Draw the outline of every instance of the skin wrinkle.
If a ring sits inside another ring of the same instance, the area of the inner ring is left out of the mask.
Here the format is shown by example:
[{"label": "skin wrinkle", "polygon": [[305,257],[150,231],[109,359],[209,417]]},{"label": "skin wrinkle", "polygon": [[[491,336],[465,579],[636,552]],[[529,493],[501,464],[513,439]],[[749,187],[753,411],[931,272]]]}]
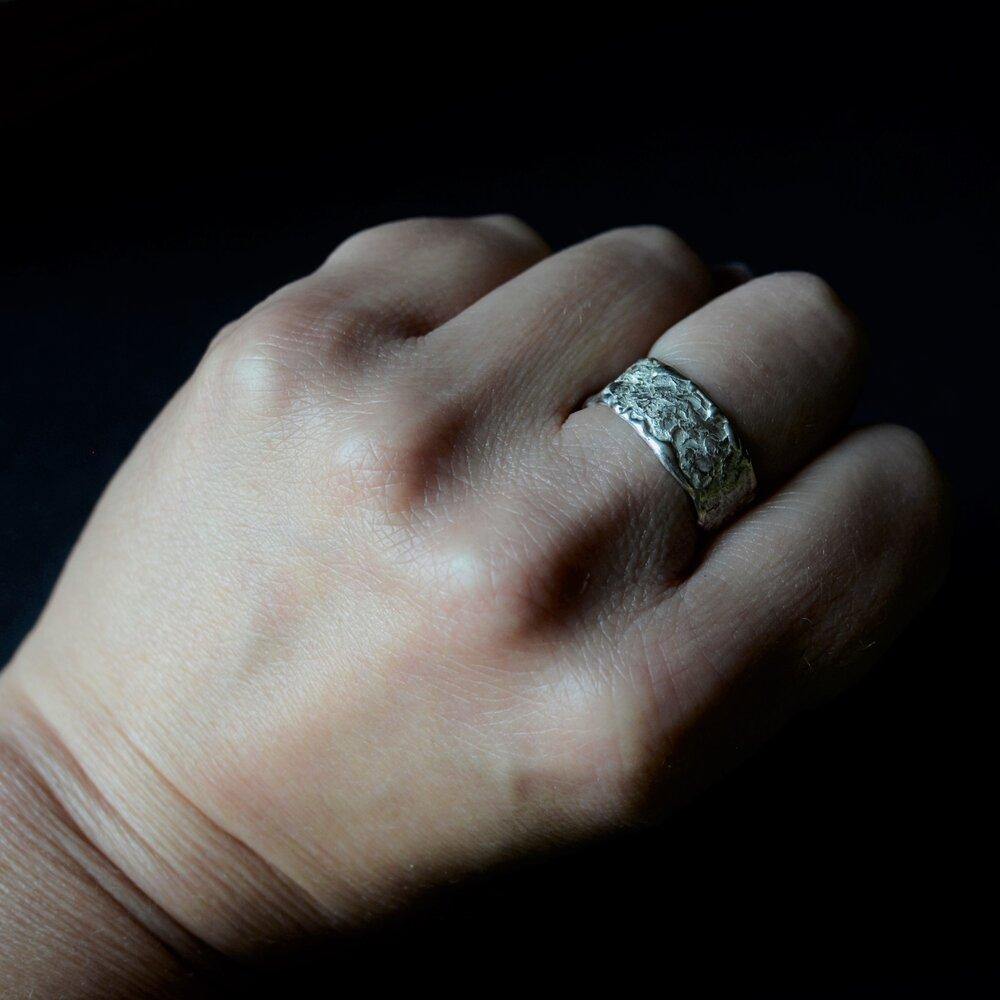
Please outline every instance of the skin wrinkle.
[{"label": "skin wrinkle", "polygon": [[[290,918],[304,930],[323,926],[328,917],[303,887],[297,884],[180,792],[136,741],[109,717],[105,725],[118,735],[118,746],[140,762],[145,772],[143,783],[146,787],[152,787],[147,778],[152,775],[154,784],[181,806],[180,812],[194,819],[197,825],[210,832],[213,839],[220,839],[228,845],[223,852],[235,862],[227,873],[217,873],[201,865],[203,874],[232,884],[239,868],[245,868],[248,874],[235,879],[251,891],[255,883],[268,887],[265,911],[276,906],[282,921]],[[88,790],[88,796],[98,809],[109,816],[113,825],[122,824],[143,848],[151,858],[157,859],[159,851],[101,790],[99,785],[88,775],[77,757],[72,754],[62,737],[35,705],[32,709],[33,725],[46,734],[46,743],[62,747],[58,756],[69,764],[73,773]],[[187,878],[183,867],[174,867],[174,876],[183,882]],[[263,880],[251,874],[255,867],[260,867],[268,876]],[[71,805],[60,798],[60,806],[70,815]],[[196,930],[191,940],[199,938]]]},{"label": "skin wrinkle", "polygon": [[[26,805],[34,845],[49,844],[50,857],[45,867],[51,871],[65,865],[66,881],[57,898],[72,899],[75,883],[83,883],[128,920],[152,955],[161,954],[151,961],[165,965],[170,977],[187,976],[190,970],[209,972],[218,967],[219,958],[178,925],[88,838],[76,820],[73,811],[59,794],[58,789],[35,765],[36,756],[19,749],[19,740],[10,732],[5,732],[0,743],[0,753],[5,759],[3,770],[6,786],[3,794]],[[88,938],[88,954],[100,954],[102,966],[110,957],[116,974],[125,985],[135,973],[126,953],[117,959],[101,947],[101,930],[99,926],[92,929],[96,936]],[[59,834],[63,831],[67,842],[75,845],[71,850],[58,843]],[[11,779],[20,780],[20,787],[11,788]],[[26,899],[20,897],[14,905],[19,909]],[[48,741],[59,736],[46,730]],[[46,921],[43,915],[39,920],[41,932]],[[9,821],[12,812],[4,809]]]}]

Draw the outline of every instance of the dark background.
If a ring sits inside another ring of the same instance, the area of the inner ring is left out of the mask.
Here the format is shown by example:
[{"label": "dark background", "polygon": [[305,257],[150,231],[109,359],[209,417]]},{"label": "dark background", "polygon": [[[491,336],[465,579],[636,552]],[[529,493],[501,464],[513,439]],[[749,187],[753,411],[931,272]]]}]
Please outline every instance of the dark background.
[{"label": "dark background", "polygon": [[406,215],[514,211],[559,247],[615,224],[659,221],[681,232],[711,261],[745,260],[758,272],[793,266],[823,273],[869,322],[875,359],[860,418],[912,424],[937,451],[956,488],[956,553],[949,585],[866,683],[832,706],[799,719],[777,742],[670,823],[543,864],[527,865],[446,894],[415,915],[355,940],[332,943],[313,996],[342,990],[349,976],[366,985],[471,992],[482,988],[648,990],[675,996],[992,996],[1000,986],[996,925],[994,705],[999,692],[992,587],[998,552],[994,514],[997,477],[989,461],[995,373],[998,183],[991,32],[955,6],[921,19],[914,8],[882,27],[866,12],[806,5],[771,14],[747,7],[568,10],[545,20],[542,7],[460,7],[444,19],[383,6],[365,11],[284,3],[259,11],[219,3],[9,3],[0,6],[0,220],[0,655],[7,659],[36,617],[74,538],[107,479],[219,327],[278,285],[316,266],[338,241],[360,227]]}]

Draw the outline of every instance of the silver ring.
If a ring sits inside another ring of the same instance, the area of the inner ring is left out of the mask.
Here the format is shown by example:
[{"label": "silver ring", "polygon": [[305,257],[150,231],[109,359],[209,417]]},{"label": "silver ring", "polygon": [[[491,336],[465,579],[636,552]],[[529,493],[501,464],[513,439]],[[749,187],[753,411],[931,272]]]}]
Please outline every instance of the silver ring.
[{"label": "silver ring", "polygon": [[632,365],[600,392],[588,400],[588,405],[605,405],[629,423],[693,500],[699,525],[708,530],[716,529],[751,501],[756,487],[756,479],[750,459],[730,421],[697,385],[670,367],[653,358],[643,358]]}]

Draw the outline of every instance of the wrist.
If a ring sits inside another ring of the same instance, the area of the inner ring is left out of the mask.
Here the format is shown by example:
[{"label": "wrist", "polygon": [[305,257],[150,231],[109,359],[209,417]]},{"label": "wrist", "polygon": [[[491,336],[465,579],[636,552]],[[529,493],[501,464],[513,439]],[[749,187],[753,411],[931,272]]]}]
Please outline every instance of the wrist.
[{"label": "wrist", "polygon": [[53,743],[54,734],[46,732],[10,683],[0,683],[0,928],[0,995],[119,996],[198,996],[208,964],[206,950],[144,893],[81,828],[76,813],[87,783]]},{"label": "wrist", "polygon": [[[40,803],[25,801],[25,811],[44,809],[44,822],[55,823],[84,884],[105,896],[181,967],[210,975],[222,965],[228,976],[246,961],[273,960],[326,926],[311,904],[281,872],[183,791],[179,781],[169,779],[166,766],[130,733],[123,712],[101,694],[105,688],[80,681],[97,673],[94,657],[82,664],[68,662],[65,647],[38,628],[0,677],[0,745],[21,763],[27,789],[33,791]],[[140,950],[130,943],[130,954]]]}]

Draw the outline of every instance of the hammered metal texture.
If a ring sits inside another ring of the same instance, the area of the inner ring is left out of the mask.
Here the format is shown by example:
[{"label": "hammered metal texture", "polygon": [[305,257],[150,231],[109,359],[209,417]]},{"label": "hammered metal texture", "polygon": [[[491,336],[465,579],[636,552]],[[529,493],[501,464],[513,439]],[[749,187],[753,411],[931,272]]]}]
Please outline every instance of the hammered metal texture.
[{"label": "hammered metal texture", "polygon": [[694,502],[699,524],[706,529],[717,528],[751,500],[757,484],[750,460],[729,420],[695,383],[656,359],[644,358],[634,364],[591,399],[589,403],[606,405],[633,426]]}]

